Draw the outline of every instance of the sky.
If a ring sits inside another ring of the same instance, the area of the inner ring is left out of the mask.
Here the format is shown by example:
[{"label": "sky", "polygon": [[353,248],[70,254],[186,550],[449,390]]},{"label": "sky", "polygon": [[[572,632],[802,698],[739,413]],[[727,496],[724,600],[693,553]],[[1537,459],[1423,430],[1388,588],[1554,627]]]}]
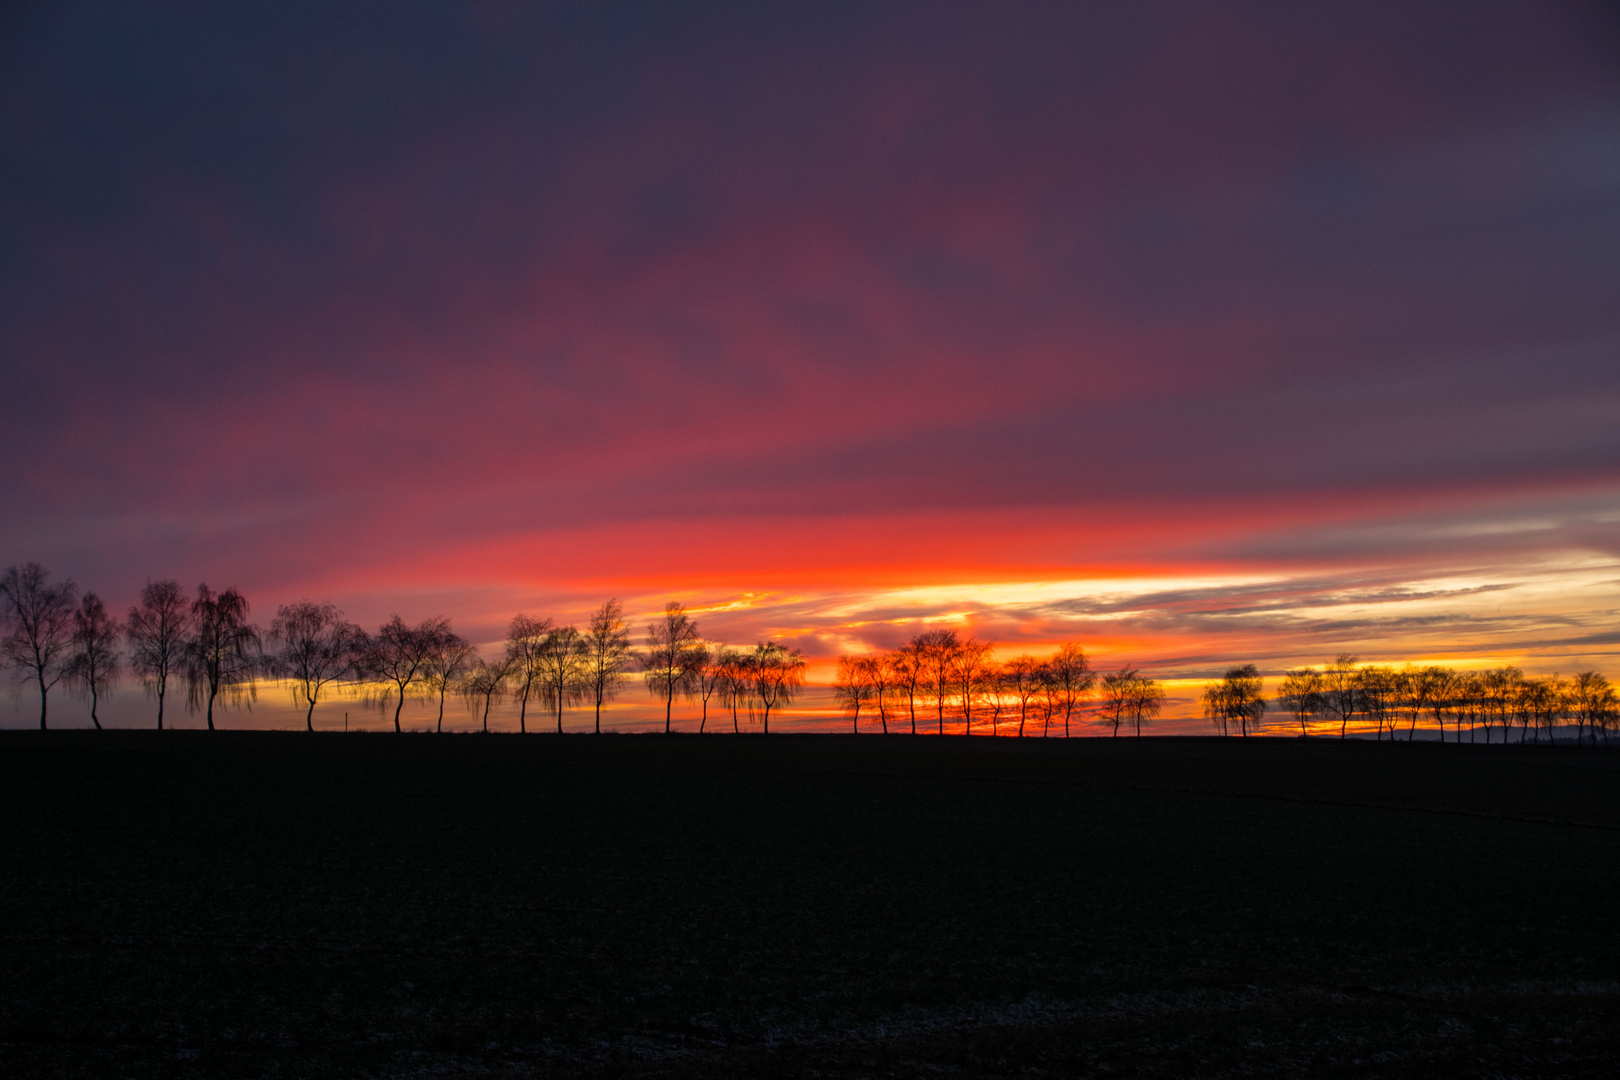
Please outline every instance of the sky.
[{"label": "sky", "polygon": [[940,624],[993,641],[1002,657],[1079,640],[1101,668],[1132,664],[1184,688],[1245,661],[1269,673],[1351,651],[1371,661],[1517,662],[1537,672],[1620,669],[1620,23],[1603,3],[955,4],[10,4],[0,21],[0,563],[38,561],[124,607],[151,578],[242,588],[261,623],[292,599],[332,600],[361,623],[444,614],[488,648],[517,610],[577,621],[611,595],[642,619],[672,599],[689,605],[707,636],[743,644],[768,637],[803,649],[819,681],[837,654],[883,648]]}]

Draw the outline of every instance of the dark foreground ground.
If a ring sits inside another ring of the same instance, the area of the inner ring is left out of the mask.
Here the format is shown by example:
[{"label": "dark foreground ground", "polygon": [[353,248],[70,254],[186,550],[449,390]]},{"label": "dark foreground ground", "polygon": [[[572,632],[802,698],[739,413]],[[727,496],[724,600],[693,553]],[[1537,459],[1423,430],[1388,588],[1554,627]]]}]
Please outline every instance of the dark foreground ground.
[{"label": "dark foreground ground", "polygon": [[762,737],[425,736],[86,732],[0,735],[0,1076],[553,1076],[1615,1076],[1620,1066],[1620,752],[1352,743]]}]

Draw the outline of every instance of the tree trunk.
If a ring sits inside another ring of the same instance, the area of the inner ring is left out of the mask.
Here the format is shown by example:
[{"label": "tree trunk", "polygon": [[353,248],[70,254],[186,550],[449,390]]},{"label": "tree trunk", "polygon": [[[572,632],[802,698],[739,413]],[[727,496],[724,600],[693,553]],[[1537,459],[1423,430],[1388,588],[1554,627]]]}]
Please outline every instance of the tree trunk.
[{"label": "tree trunk", "polygon": [[306,730],[313,733],[312,715],[315,702],[312,696],[309,700],[308,710],[306,714]]},{"label": "tree trunk", "polygon": [[157,719],[157,730],[163,731],[164,707],[166,687],[161,681],[158,693],[159,708]]},{"label": "tree trunk", "polygon": [[47,730],[47,689],[43,677],[43,672],[41,671],[38,676],[38,680],[41,696],[40,731]]},{"label": "tree trunk", "polygon": [[601,689],[598,685],[595,703],[595,734],[600,735],[600,712],[602,701]]},{"label": "tree trunk", "polygon": [[96,730],[102,730],[102,725],[100,725],[97,713],[98,697],[94,682],[91,682],[92,701],[92,711],[91,713],[93,724]]},{"label": "tree trunk", "polygon": [[211,683],[209,694],[206,713],[206,720],[207,730],[211,731],[215,730],[213,715],[213,710],[215,698],[217,694],[217,685]]},{"label": "tree trunk", "polygon": [[400,685],[394,718],[394,728],[396,733],[400,733],[401,729],[400,716],[403,705],[404,686]]},{"label": "tree trunk", "polygon": [[672,684],[666,697],[666,725],[664,731],[666,735],[671,733],[671,719],[673,692]]}]

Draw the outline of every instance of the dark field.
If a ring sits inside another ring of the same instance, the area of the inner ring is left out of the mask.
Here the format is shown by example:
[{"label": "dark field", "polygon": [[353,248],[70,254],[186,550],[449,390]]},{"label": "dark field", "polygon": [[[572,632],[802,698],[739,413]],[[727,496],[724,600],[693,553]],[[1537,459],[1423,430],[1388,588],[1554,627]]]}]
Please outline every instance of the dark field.
[{"label": "dark field", "polygon": [[1615,1076],[1620,1069],[1620,754],[1570,749],[1186,740],[1055,741],[881,737],[430,736],[85,732],[1,736],[0,1076],[941,1076]]}]

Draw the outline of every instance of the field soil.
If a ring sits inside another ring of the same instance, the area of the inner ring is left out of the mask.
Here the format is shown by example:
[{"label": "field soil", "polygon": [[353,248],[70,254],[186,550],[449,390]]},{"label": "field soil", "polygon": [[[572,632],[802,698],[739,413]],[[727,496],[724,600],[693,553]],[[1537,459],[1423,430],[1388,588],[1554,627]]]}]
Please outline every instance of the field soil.
[{"label": "field soil", "polygon": [[110,731],[0,734],[0,1074],[7,1077],[1048,1076],[1579,1076],[1620,1076],[1620,751],[1258,739],[1029,739],[845,736],[464,736]]}]

